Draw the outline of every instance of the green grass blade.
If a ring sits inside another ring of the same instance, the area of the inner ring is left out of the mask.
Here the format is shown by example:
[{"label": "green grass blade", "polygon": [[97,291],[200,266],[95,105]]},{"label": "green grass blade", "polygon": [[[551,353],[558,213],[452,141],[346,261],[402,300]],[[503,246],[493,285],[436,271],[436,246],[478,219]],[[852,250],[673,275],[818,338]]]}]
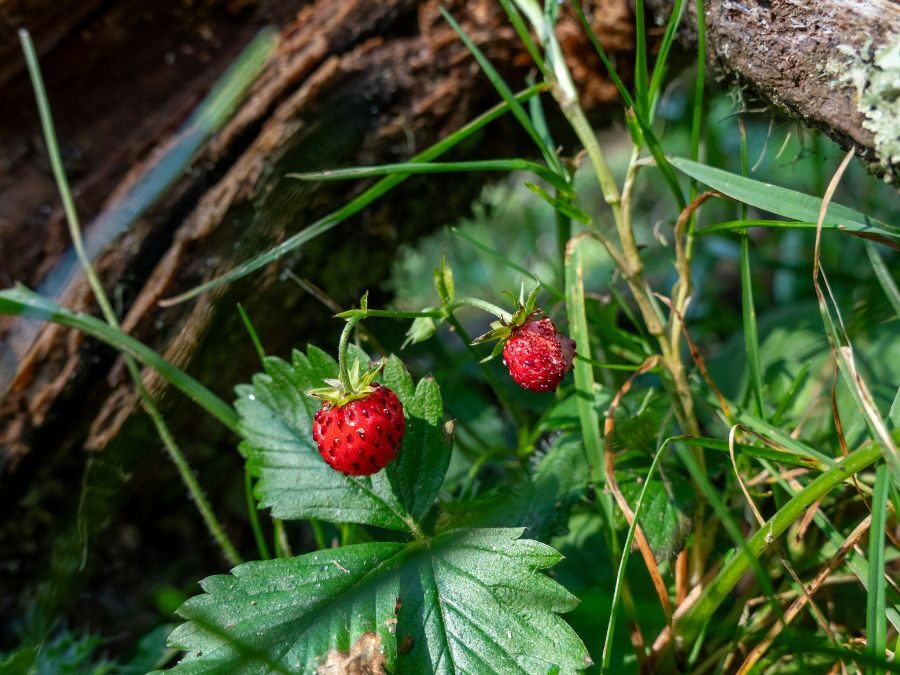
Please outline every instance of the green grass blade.
[{"label": "green grass blade", "polygon": [[[682,158],[671,158],[671,164],[689,176],[736,200],[766,211],[785,217],[815,225],[822,202],[820,198],[741,176]],[[828,207],[823,226],[848,231],[883,236],[900,242],[900,228],[871,218],[851,209],[832,202]]]},{"label": "green grass blade", "polygon": [[874,272],[892,307],[897,317],[900,318],[900,292],[891,274],[874,244],[866,240],[865,245]]},{"label": "green grass blade", "polygon": [[[705,12],[702,0],[696,0],[697,60],[693,104],[690,149],[690,159],[696,163],[699,159],[699,151],[702,131],[706,62],[706,31]],[[690,197],[692,201],[697,195],[697,182],[692,176],[690,188]],[[695,214],[692,218],[692,222],[696,221]]]},{"label": "green grass blade", "polygon": [[655,104],[661,90],[670,51],[685,8],[685,0],[675,0],[658,53],[653,70],[648,93],[648,97],[651,107],[651,119]]},{"label": "green grass blade", "polygon": [[0,291],[0,314],[17,315],[26,318],[47,321],[77,329],[133,357],[145,365],[154,369],[164,378],[224,424],[231,431],[238,432],[238,416],[232,408],[195,379],[166,360],[147,346],[104,322],[86,314],[73,312],[31,291],[23,286]]},{"label": "green grass blade", "polygon": [[[816,223],[812,221],[791,221],[764,219],[739,219],[710,225],[696,231],[696,236],[727,232],[738,232],[751,227],[764,227],[786,229],[816,229]],[[824,229],[845,229],[836,224],[828,224],[824,225]]]},{"label": "green grass blade", "polygon": [[552,149],[545,144],[543,139],[534,126],[530,118],[507,84],[481,50],[469,37],[448,11],[444,7],[440,7],[441,14],[459,36],[499,94],[509,106],[512,113],[538,148],[548,166],[561,176],[566,175],[562,166]]},{"label": "green grass blade", "polygon": [[[812,520],[836,550],[844,540],[845,535],[839,532],[824,513],[822,509],[817,509]],[[869,581],[869,567],[867,558],[855,552],[848,556],[846,563],[851,572],[856,576],[864,589],[868,589]],[[896,630],[900,631],[900,599],[892,587],[888,587],[889,605],[886,610],[887,617]],[[798,493],[776,468],[772,466],[765,460],[760,460],[761,464],[775,479],[783,490],[790,496],[794,496]],[[899,438],[900,434],[896,434]]]},{"label": "green grass blade", "polygon": [[[729,562],[741,559],[745,562],[739,578],[726,578],[725,583],[730,585],[716,603],[708,606],[709,614],[687,622],[687,615],[675,623],[676,634],[684,630],[691,631],[690,638],[686,640],[688,644],[696,638],[701,629],[721,601],[747,570],[751,568],[763,593],[769,600],[776,615],[783,615],[782,609],[776,598],[770,578],[758,559],[760,552],[751,547],[752,539],[748,541],[722,499],[716,488],[710,483],[708,475],[691,452],[681,446],[676,446],[676,451],[695,483],[700,489],[703,495],[718,517],[720,522],[732,540],[735,546],[735,554],[728,558],[723,568],[727,567]],[[721,571],[710,584],[714,584],[722,575]],[[700,604],[699,600],[688,613],[697,609]]]},{"label": "green grass blade", "polygon": [[882,450],[878,444],[870,443],[854,451],[835,466],[820,475],[792,498],[746,541],[746,546],[725,562],[714,578],[706,585],[695,603],[682,615],[676,618],[675,627],[677,634],[689,643],[696,637],[702,626],[712,615],[758,557],[769,548],[771,541],[778,537],[813,504],[849,477],[870,466],[880,459]]},{"label": "green grass blade", "polygon": [[[395,174],[384,178],[339,209],[327,215],[268,251],[240,265],[231,271],[161,303],[165,306],[176,304],[197,296],[212,289],[244,277],[311,241],[362,210],[407,179],[406,175]],[[439,157],[490,123],[509,111],[510,107],[506,101],[495,106],[448,136],[412,158],[411,162],[428,162]],[[543,90],[545,85],[536,85],[517,94],[516,101],[525,101]]]},{"label": "green grass blade", "polygon": [[[734,448],[738,453],[759,459],[764,459],[790,466],[796,466],[821,471],[828,469],[828,465],[815,458],[785,450],[778,450],[765,446],[755,446],[735,443]],[[725,454],[730,453],[729,444],[726,440],[704,437],[681,436],[673,438],[691,446],[716,450]]]},{"label": "green grass blade", "polygon": [[643,119],[648,119],[649,106],[648,89],[648,73],[645,16],[644,0],[636,0],[635,7],[635,99],[637,109]]},{"label": "green grass blade", "polygon": [[[37,104],[45,141],[59,194],[64,206],[68,227],[79,262],[106,323],[97,322],[117,333],[122,333],[118,318],[92,265],[91,258],[84,245],[78,216],[65,170],[62,163],[57,137],[39,63],[28,30],[22,29],[19,34]],[[132,380],[143,409],[151,420],[166,451],[175,466],[211,535],[219,545],[225,559],[235,566],[243,561],[212,509],[184,454],[179,447],[155,402],[148,393],[143,383],[140,371],[132,355],[126,352],[123,355],[126,368]]]},{"label": "green grass blade", "polygon": [[613,66],[605,50],[600,43],[584,13],[580,0],[571,0],[581,23],[592,45],[597,53],[609,76],[623,100],[627,108],[634,108],[635,104],[634,100]]},{"label": "green grass blade", "polygon": [[500,0],[500,3],[507,15],[517,34],[534,62],[540,71],[546,76],[546,64],[530,33],[527,26],[524,21],[520,12],[510,0]]},{"label": "green grass blade", "polygon": [[[866,622],[866,633],[867,651],[873,658],[884,658],[887,644],[885,561],[885,528],[888,502],[889,476],[886,464],[880,464],[876,470],[876,479],[872,502],[872,520],[869,537],[869,581],[867,597]],[[867,670],[868,675],[879,675],[885,671],[879,667],[870,666]]]},{"label": "green grass blade", "polygon": [[264,348],[258,335],[248,315],[241,304],[237,303],[237,308],[242,321],[256,351],[260,362],[264,364],[266,355]]},{"label": "green grass blade", "polygon": [[[599,488],[606,482],[603,470],[603,445],[600,432],[600,419],[594,404],[594,391],[595,381],[591,364],[580,359],[575,359],[573,366],[578,409],[586,455],[591,472],[591,478]],[[571,240],[567,252],[565,269],[566,273],[566,306],[570,337],[575,340],[579,354],[591,355],[590,333],[586,318],[582,258],[578,240]]]},{"label": "green grass blade", "polygon": [[610,616],[605,637],[600,664],[600,673],[604,675],[610,671],[614,632],[621,598],[621,591],[625,581],[625,575],[635,533],[638,524],[643,513],[644,499],[653,476],[672,438],[668,438],[661,445],[654,457],[640,492],[639,497],[634,509],[634,517],[627,533],[617,571],[610,611]]},{"label": "green grass blade", "polygon": [[316,172],[298,173],[287,174],[287,177],[308,181],[330,181],[358,179],[398,174],[411,175],[442,173],[475,172],[483,171],[488,172],[498,171],[502,172],[525,171],[533,173],[560,190],[569,191],[569,183],[545,166],[528,160],[513,158],[503,159],[439,163],[418,163],[414,162],[390,164],[368,167],[357,167]]},{"label": "green grass blade", "polygon": [[749,247],[749,236],[745,233],[740,235],[741,247],[740,263],[741,275],[743,327],[750,384],[754,400],[757,415],[763,418],[764,414],[763,382],[757,325],[753,294]]},{"label": "green grass blade", "polygon": [[799,389],[805,382],[811,368],[811,364],[806,361],[803,365],[779,403],[770,420],[771,425],[779,425],[783,415],[794,400],[794,397]]}]

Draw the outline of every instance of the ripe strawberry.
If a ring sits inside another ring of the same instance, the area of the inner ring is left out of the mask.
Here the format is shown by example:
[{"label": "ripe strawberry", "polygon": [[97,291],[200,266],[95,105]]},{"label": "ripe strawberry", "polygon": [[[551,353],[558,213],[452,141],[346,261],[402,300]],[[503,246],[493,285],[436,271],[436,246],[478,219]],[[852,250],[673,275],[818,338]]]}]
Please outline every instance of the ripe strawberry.
[{"label": "ripe strawberry", "polygon": [[375,474],[395,458],[405,433],[405,422],[402,404],[392,390],[379,384],[364,387],[361,393],[349,396],[326,398],[321,409],[314,415],[313,436],[320,454],[331,467],[347,475],[360,476]]},{"label": "ripe strawberry", "polygon": [[547,317],[537,318],[537,314],[533,313],[520,325],[513,328],[503,348],[503,360],[515,382],[526,389],[537,392],[554,391],[571,368],[575,353],[575,342],[568,337],[558,334],[551,320]]},{"label": "ripe strawberry", "polygon": [[515,312],[510,315],[500,315],[500,319],[491,324],[491,330],[477,338],[473,344],[489,341],[497,341],[490,358],[503,352],[504,362],[515,382],[526,389],[538,392],[554,391],[572,367],[576,345],[573,340],[557,332],[553,323],[536,305],[538,286],[525,299],[524,286],[516,304]]}]

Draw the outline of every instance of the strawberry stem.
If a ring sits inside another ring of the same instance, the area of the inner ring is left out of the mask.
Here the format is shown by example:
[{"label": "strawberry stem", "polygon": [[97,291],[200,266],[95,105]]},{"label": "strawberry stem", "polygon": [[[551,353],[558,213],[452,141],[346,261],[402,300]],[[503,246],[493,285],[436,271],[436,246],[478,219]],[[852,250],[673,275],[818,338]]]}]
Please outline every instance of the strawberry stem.
[{"label": "strawberry stem", "polygon": [[354,393],[349,372],[347,354],[349,339],[355,325],[365,315],[361,313],[348,318],[340,338],[338,355],[339,365],[339,377],[341,384],[345,391]]},{"label": "strawberry stem", "polygon": [[457,300],[446,306],[449,311],[462,306],[471,306],[482,310],[491,314],[508,323],[512,320],[512,315],[499,307],[489,302],[477,298],[465,297]]}]

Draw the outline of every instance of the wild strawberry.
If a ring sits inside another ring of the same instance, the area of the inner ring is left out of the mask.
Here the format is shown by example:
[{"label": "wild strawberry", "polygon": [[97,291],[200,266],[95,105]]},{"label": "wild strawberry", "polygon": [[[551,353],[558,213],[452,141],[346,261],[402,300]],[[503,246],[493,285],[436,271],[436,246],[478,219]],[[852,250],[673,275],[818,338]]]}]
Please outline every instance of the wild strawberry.
[{"label": "wild strawberry", "polygon": [[515,382],[526,389],[537,392],[554,391],[571,368],[575,353],[575,342],[565,336],[558,334],[551,320],[546,317],[538,319],[530,317],[525,323],[512,329],[511,334],[503,348],[503,360]]},{"label": "wild strawberry", "polygon": [[554,391],[572,367],[576,345],[573,340],[557,332],[553,323],[536,305],[537,287],[524,299],[524,290],[516,304],[516,311],[491,324],[491,330],[477,338],[473,344],[497,340],[492,356],[503,353],[504,362],[514,380],[525,389],[538,392]]},{"label": "wild strawberry", "polygon": [[392,461],[396,456],[405,432],[405,422],[402,404],[392,390],[384,386],[375,384],[363,397],[354,399],[340,406],[327,400],[314,416],[313,435],[320,454],[331,467],[347,475],[362,476],[376,473]]}]

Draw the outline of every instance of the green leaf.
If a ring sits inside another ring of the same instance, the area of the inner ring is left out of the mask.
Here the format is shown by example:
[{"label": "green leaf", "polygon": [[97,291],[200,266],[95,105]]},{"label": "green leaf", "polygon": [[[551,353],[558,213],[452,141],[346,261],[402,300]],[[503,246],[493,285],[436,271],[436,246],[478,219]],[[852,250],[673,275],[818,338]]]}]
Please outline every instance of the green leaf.
[{"label": "green leaf", "polygon": [[481,672],[525,673],[574,672],[590,664],[586,649],[575,633],[557,614],[571,610],[578,601],[562,587],[539,571],[557,563],[561,556],[547,545],[520,538],[522,529],[451,530],[424,544],[372,543],[316,552],[295,558],[247,563],[234,569],[231,575],[210,577],[202,583],[205,594],[188,600],[178,613],[189,620],[170,635],[170,644],[187,651],[175,670],[189,672],[269,672],[310,673],[329,664],[344,673],[349,652],[377,672],[383,667],[392,672],[425,673]]},{"label": "green leaf", "polygon": [[[671,164],[689,176],[738,201],[778,215],[815,226],[822,203],[821,199],[795,191],[747,178],[682,158],[671,158]],[[900,228],[871,218],[851,209],[832,202],[828,207],[823,224],[824,228],[837,229],[859,234],[900,240]],[[709,228],[700,231],[706,232]]]},{"label": "green leaf", "polygon": [[[657,473],[652,477],[646,487],[644,498],[645,506],[639,522],[657,561],[661,562],[671,557],[680,549],[691,529],[691,515],[694,509],[695,497],[694,489],[689,480],[676,471],[670,470],[663,476]],[[621,472],[617,471],[617,480],[621,491],[632,508],[638,502],[648,469],[630,469]]]},{"label": "green leaf", "polygon": [[392,355],[386,363],[382,377],[383,382],[395,392],[403,405],[406,419],[406,430],[401,448],[396,458],[385,470],[396,494],[406,510],[416,521],[421,520],[431,508],[442,484],[450,460],[451,446],[443,427],[443,406],[439,387],[432,377],[423,378],[413,390],[412,379],[400,359]]},{"label": "green leaf", "polygon": [[396,643],[392,634],[395,604],[399,591],[399,576],[396,571],[405,554],[405,546],[399,543],[369,543],[312,553],[294,558],[246,563],[233,569],[231,574],[209,577],[200,583],[205,593],[188,600],[177,613],[189,621],[175,629],[169,638],[169,645],[187,651],[174,670],[195,673],[216,672],[270,672],[279,669],[283,672],[313,673],[332,651],[349,651],[351,646],[365,636],[381,648],[386,661],[393,661],[396,654]]},{"label": "green leaf", "polygon": [[[323,386],[324,380],[338,377],[338,363],[319,348],[310,347],[306,355],[295,350],[291,364],[275,357],[267,357],[264,363],[265,373],[256,375],[251,385],[237,387],[238,399],[235,405],[241,418],[240,431],[244,439],[240,446],[252,474],[259,478],[256,488],[261,507],[271,508],[274,517],[285,519],[314,518],[330,522],[351,522],[401,530],[411,530],[411,519],[394,493],[384,471],[368,477],[349,477],[335,471],[324,462],[316,449],[311,430],[313,416],[321,404],[304,393],[310,389]],[[368,359],[357,349],[350,356],[356,363]]]},{"label": "green leaf", "polygon": [[412,650],[398,658],[398,671],[416,673],[491,672],[514,673],[573,673],[591,664],[586,649],[572,629],[555,614],[572,610],[578,601],[560,585],[536,571],[555,565],[562,558],[553,548],[535,541],[519,539],[522,529],[494,529],[456,530],[439,535],[432,543],[430,552],[405,579],[411,582],[400,613],[397,634],[401,641],[409,634],[412,639]]},{"label": "green leaf", "polygon": [[[529,478],[510,485],[505,484],[471,500],[455,501],[444,505],[445,520],[438,523],[440,527],[498,527],[523,526],[530,537],[544,541],[564,531],[568,521],[570,508],[585,496],[590,481],[580,434],[566,433],[557,435]],[[575,425],[577,429],[578,418],[575,410]]]}]

